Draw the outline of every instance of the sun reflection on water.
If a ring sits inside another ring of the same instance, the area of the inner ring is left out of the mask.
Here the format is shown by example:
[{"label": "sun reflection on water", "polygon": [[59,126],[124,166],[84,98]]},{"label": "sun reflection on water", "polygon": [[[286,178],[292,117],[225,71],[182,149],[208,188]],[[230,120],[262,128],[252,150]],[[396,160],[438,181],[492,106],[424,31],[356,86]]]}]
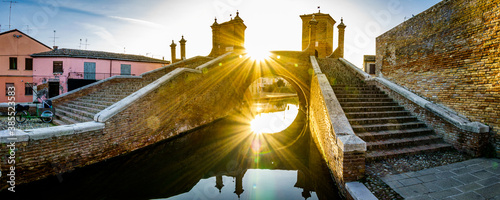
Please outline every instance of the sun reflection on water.
[{"label": "sun reflection on water", "polygon": [[288,104],[286,110],[278,112],[265,113],[261,113],[255,116],[255,117],[250,123],[252,131],[257,134],[268,133],[276,133],[284,130],[291,125],[298,113],[298,106],[294,104]]}]

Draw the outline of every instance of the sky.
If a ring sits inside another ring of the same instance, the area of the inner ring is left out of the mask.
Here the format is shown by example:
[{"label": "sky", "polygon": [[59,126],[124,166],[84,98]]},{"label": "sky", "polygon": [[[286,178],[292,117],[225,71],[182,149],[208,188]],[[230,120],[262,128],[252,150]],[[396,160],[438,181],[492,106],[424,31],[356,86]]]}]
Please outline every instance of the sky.
[{"label": "sky", "polygon": [[[173,39],[177,45],[177,58],[179,58],[179,41],[183,35],[186,40],[186,54],[187,58],[199,55],[205,56],[210,53],[212,46],[212,33],[210,27],[216,17],[219,23],[230,20],[230,14],[233,18],[238,10],[247,27],[245,34],[245,46],[248,50],[257,51],[284,50],[301,50],[302,23],[299,15],[317,13],[319,5],[321,13],[329,13],[336,21],[334,32],[334,50],[337,46],[338,26],[342,17],[347,27],[345,31],[345,58],[359,67],[362,67],[363,55],[375,55],[375,38],[392,28],[436,4],[440,0],[133,0],[127,1],[113,0],[16,0],[12,5],[10,29],[18,29],[49,46],[54,46],[54,29],[55,31],[55,44],[61,48],[84,49],[143,55],[160,59],[171,60],[170,45]],[[9,2],[1,1],[0,6],[0,33],[9,30]]]}]

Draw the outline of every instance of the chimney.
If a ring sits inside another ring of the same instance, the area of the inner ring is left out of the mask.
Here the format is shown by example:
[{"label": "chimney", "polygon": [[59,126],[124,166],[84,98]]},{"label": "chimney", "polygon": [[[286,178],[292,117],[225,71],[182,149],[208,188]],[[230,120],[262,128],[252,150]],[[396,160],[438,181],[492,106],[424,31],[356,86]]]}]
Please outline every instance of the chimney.
[{"label": "chimney", "polygon": [[185,45],[187,41],[185,40],[183,36],[182,35],[182,39],[178,42],[180,42],[181,56],[181,60],[185,60],[186,59],[185,50]]},{"label": "chimney", "polygon": [[172,39],[172,44],[170,45],[171,49],[171,64],[175,63],[176,59],[176,45]]},{"label": "chimney", "polygon": [[55,50],[58,50],[58,46],[53,46],[54,51]]}]

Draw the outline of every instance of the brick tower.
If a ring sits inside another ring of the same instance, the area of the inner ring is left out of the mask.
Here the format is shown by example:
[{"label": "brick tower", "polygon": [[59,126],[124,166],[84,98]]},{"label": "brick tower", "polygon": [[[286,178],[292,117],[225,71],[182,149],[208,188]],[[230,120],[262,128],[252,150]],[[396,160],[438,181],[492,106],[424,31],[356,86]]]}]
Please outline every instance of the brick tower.
[{"label": "brick tower", "polygon": [[336,22],[330,15],[318,12],[318,13],[303,15],[300,16],[302,20],[302,50],[304,50],[309,46],[310,34],[309,26],[314,14],[315,21],[317,21],[316,28],[315,33],[316,31],[316,41],[314,45],[317,52],[319,58],[324,58],[332,54],[333,50],[333,40],[334,26]]},{"label": "brick tower", "polygon": [[209,56],[214,57],[219,56],[227,52],[237,52],[244,51],[244,43],[246,26],[243,21],[239,16],[239,12],[237,12],[235,18],[221,24],[217,23],[217,18],[211,27],[212,29],[213,39],[212,37],[213,43],[213,47],[211,52]]}]

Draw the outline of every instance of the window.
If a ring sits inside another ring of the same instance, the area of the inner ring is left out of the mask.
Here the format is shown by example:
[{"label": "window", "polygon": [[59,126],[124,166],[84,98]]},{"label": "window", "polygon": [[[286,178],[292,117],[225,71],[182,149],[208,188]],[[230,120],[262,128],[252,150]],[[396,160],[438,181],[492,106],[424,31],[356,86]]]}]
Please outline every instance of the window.
[{"label": "window", "polygon": [[17,70],[17,57],[10,57],[9,60],[9,69],[12,70]]},{"label": "window", "polygon": [[26,96],[31,95],[33,95],[33,91],[32,86],[30,83],[25,83],[25,94]]},{"label": "window", "polygon": [[369,72],[370,70],[369,74],[375,74],[375,64],[371,64],[369,65],[370,69]]},{"label": "window", "polygon": [[119,74],[124,75],[131,75],[131,65],[129,64],[121,64],[121,73]]},{"label": "window", "polygon": [[14,83],[6,83],[6,91],[5,89],[6,93],[6,96],[14,96],[15,92],[14,85]]},{"label": "window", "polygon": [[63,73],[63,62],[61,61],[53,61],[53,73]]},{"label": "window", "polygon": [[33,59],[31,58],[26,58],[25,61],[25,70],[33,70]]}]

